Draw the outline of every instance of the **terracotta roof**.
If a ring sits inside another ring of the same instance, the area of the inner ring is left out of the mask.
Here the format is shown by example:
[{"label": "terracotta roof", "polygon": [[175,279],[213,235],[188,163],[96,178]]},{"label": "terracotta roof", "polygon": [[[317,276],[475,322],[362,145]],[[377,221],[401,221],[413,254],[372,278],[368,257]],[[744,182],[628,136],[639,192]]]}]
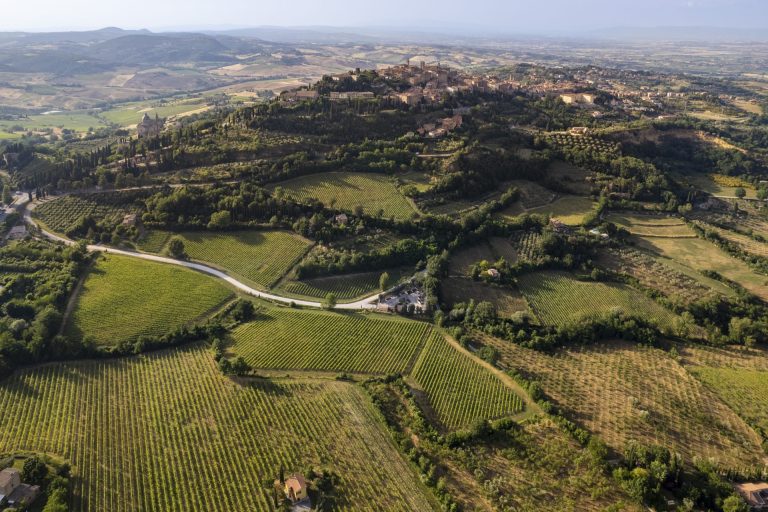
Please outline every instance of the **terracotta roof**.
[{"label": "terracotta roof", "polygon": [[286,487],[293,489],[294,493],[298,493],[298,492],[306,487],[306,483],[305,479],[303,475],[297,474],[292,474],[286,479],[285,484]]}]

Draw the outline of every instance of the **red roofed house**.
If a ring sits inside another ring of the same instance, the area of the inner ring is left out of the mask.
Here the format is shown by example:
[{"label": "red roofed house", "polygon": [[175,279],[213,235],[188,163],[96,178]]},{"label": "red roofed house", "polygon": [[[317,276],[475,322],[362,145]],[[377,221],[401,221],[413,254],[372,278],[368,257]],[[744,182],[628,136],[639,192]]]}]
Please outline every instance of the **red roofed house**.
[{"label": "red roofed house", "polygon": [[300,474],[292,474],[285,480],[284,487],[284,492],[287,499],[293,503],[301,502],[308,499],[307,488],[305,478]]}]

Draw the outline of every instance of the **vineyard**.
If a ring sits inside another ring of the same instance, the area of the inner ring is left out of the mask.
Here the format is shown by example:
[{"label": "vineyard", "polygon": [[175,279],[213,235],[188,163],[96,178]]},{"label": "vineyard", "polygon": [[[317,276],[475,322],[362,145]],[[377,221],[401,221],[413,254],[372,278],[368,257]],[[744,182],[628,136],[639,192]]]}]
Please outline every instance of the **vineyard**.
[{"label": "vineyard", "polygon": [[356,206],[362,206],[367,215],[376,215],[382,209],[384,217],[394,217],[400,219],[408,219],[417,212],[411,202],[401,194],[387,176],[378,174],[366,173],[333,172],[316,175],[305,176],[280,183],[271,188],[281,187],[288,196],[304,201],[313,198],[318,200],[328,207],[349,211],[354,210]]},{"label": "vineyard", "polygon": [[278,476],[281,465],[287,471],[302,471],[310,467],[333,470],[341,479],[333,492],[338,496],[335,511],[427,511],[432,509],[427,492],[410,466],[402,459],[362,390],[342,382],[282,381],[239,384],[219,374],[207,348],[194,346],[128,359],[55,364],[21,371],[0,384],[0,452],[26,450],[56,454],[72,462],[73,494],[70,510],[123,512],[178,510],[194,512],[273,511],[271,481]]},{"label": "vineyard", "polygon": [[573,322],[584,316],[599,313],[606,313],[619,308],[626,313],[641,315],[646,319],[654,321],[662,328],[670,327],[676,319],[674,315],[641,293],[623,284],[586,281],[580,281],[566,273],[554,272],[542,272],[522,275],[518,279],[521,292],[528,300],[537,315],[544,324],[553,325],[565,325]]},{"label": "vineyard", "polygon": [[544,392],[611,447],[619,451],[632,439],[648,444],[667,446],[680,453],[689,461],[696,457],[711,457],[727,466],[741,467],[762,462],[760,440],[737,415],[671,357],[663,351],[620,342],[611,342],[597,346],[579,347],[547,354],[504,341],[486,337],[483,341],[497,349],[505,366],[518,369],[542,383]]},{"label": "vineyard", "polygon": [[[177,234],[183,239],[185,250],[191,259],[214,265],[236,276],[242,277],[262,288],[270,288],[300,260],[311,246],[309,241],[295,234],[282,231],[238,231],[222,233],[200,232],[186,232]],[[160,253],[172,234],[165,232],[161,234],[155,232],[148,237],[141,247],[146,250],[161,248]]]},{"label": "vineyard", "polygon": [[768,439],[768,372],[762,371],[728,368],[718,368],[694,367],[689,370],[711,390],[715,393],[749,424],[762,434],[762,437]]},{"label": "vineyard", "polygon": [[519,261],[535,262],[539,259],[541,235],[534,231],[525,231],[514,235],[512,239],[516,249]]},{"label": "vineyard", "polygon": [[101,258],[90,271],[76,300],[76,304],[71,316],[67,321],[66,331],[75,337],[90,336],[100,345],[111,345],[124,340],[132,340],[141,335],[161,335],[175,328],[199,319],[226,301],[233,293],[214,278],[180,267],[119,256],[109,255]]},{"label": "vineyard", "polygon": [[441,424],[448,429],[466,428],[479,419],[491,419],[509,416],[522,411],[524,407],[521,398],[512,391],[501,379],[479,363],[449,344],[442,334],[437,331],[433,331],[412,372],[412,379],[426,395],[430,408],[434,410]]},{"label": "vineyard", "polygon": [[96,200],[96,194],[79,196],[69,195],[39,204],[35,209],[35,214],[47,227],[56,232],[66,234],[73,230],[83,217],[90,216],[100,219],[113,217],[121,221],[123,217],[129,210],[122,206],[117,206]]},{"label": "vineyard", "polygon": [[[280,290],[292,296],[319,298],[323,298],[329,293],[334,293],[339,300],[351,300],[379,292],[379,279],[382,273],[381,271],[370,272],[336,276],[330,276],[298,281],[294,280],[285,281],[279,286]],[[395,285],[400,279],[408,275],[406,271],[388,270],[391,286]]]},{"label": "vineyard", "polygon": [[391,317],[274,308],[252,322],[238,327],[233,333],[234,344],[233,350],[255,368],[274,369],[292,369],[385,374],[405,371],[411,361],[416,355],[421,343],[429,328],[428,324]]}]

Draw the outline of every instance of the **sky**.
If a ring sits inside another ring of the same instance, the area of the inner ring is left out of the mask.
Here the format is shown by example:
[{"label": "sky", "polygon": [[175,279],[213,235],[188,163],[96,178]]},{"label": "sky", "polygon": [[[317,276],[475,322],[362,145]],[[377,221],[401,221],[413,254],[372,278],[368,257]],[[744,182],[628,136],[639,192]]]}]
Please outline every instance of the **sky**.
[{"label": "sky", "polygon": [[209,29],[240,28],[269,25],[282,26],[393,27],[407,29],[449,29],[470,32],[492,31],[496,33],[541,33],[576,32],[615,27],[708,26],[735,28],[768,28],[768,0],[419,0],[291,0],[287,2],[270,0],[63,0],[35,0],[29,3],[16,0],[4,0],[3,15],[0,19],[0,31],[84,30],[113,26],[130,29]]}]

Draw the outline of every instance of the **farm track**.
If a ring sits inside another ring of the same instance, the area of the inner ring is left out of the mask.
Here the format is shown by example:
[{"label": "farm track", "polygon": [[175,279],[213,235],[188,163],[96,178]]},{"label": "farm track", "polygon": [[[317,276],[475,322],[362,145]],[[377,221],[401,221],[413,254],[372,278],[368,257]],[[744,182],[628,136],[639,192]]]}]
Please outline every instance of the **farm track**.
[{"label": "farm track", "polygon": [[[102,252],[108,254],[115,254],[184,267],[208,274],[223,280],[240,291],[255,297],[287,304],[293,304],[306,307],[319,308],[323,307],[321,302],[297,299],[260,291],[255,289],[219,270],[206,265],[138,252],[112,248],[100,245],[88,245],[87,249],[91,252]],[[24,221],[29,225],[39,230],[45,238],[68,245],[75,245],[75,241],[48,231],[32,218],[31,212],[35,206],[29,207],[29,201],[25,199],[16,203],[17,209],[23,212]],[[337,304],[334,308],[345,310],[356,310],[375,309],[375,305],[371,303],[378,298],[379,292],[354,302]]]}]

